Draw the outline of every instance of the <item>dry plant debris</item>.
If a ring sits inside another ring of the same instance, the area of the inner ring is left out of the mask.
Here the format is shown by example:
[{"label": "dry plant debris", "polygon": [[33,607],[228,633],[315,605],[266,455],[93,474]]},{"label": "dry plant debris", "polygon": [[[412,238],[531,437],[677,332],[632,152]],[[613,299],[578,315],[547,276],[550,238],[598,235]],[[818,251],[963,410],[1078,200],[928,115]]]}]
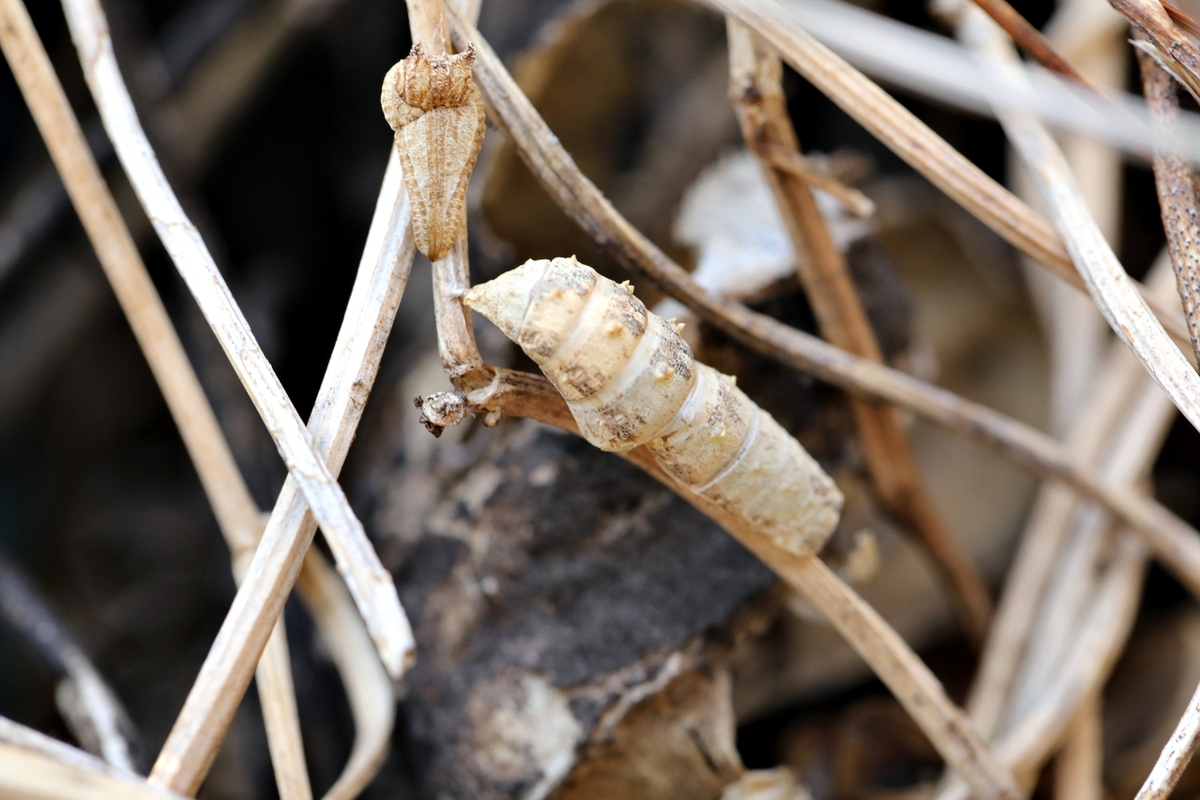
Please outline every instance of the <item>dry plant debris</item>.
[{"label": "dry plant debris", "polygon": [[[307,427],[213,255],[217,250],[184,210],[130,99],[104,13],[97,0],[63,0],[85,81],[133,191],[249,399],[283,462],[274,509],[265,519],[237,456],[245,449],[211,401],[174,325],[21,0],[0,0],[0,46],[152,371],[233,557],[237,593],[146,778],[139,777],[114,698],[65,622],[54,621],[24,586],[16,569],[0,573],[5,614],[42,660],[67,679],[62,709],[80,743],[104,754],[110,765],[0,717],[0,789],[24,798],[194,796],[216,763],[254,671],[277,792],[285,800],[314,797],[297,662],[282,610],[294,584],[340,675],[357,737],[326,797],[356,797],[383,767],[396,717],[396,689],[412,683],[399,750],[415,796],[809,798],[837,800],[801,765],[749,770],[735,741],[733,652],[793,612],[823,617],[881,680],[948,768],[939,788],[923,776],[916,791],[946,799],[1026,797],[1058,750],[1057,793],[1091,799],[1103,786],[1105,716],[1098,697],[1135,626],[1150,556],[1200,597],[1200,515],[1172,512],[1145,485],[1177,410],[1200,428],[1200,380],[1171,337],[1189,334],[1197,357],[1194,176],[1178,137],[1175,79],[1200,98],[1200,58],[1190,14],[1146,0],[1113,3],[1134,24],[1150,107],[1165,134],[1154,155],[1159,201],[1185,317],[1170,298],[1130,279],[1072,175],[1072,165],[1035,117],[996,98],[998,117],[1045,199],[1047,220],[877,86],[825,48],[771,0],[714,0],[728,27],[728,69],[744,142],[764,171],[790,242],[795,275],[720,292],[696,280],[601,193],[546,124],[476,25],[480,4],[409,0],[410,54],[386,72],[381,104],[395,141],[344,317]],[[886,238],[888,204],[801,153],[782,78],[784,62],[1004,241],[1092,297],[1121,342],[1092,372],[1055,375],[1056,386],[1092,397],[1064,440],[937,386],[919,344],[883,341],[870,282],[855,272],[851,250]],[[940,678],[890,623],[829,566],[862,559],[856,543],[877,539],[849,527],[841,513],[851,491],[924,540],[984,658],[965,713]],[[918,467],[922,429],[908,427],[910,411],[1047,479],[993,623],[985,577],[956,544]],[[468,186],[484,149],[485,112],[560,208],[624,268],[645,277],[695,316],[694,349],[623,284],[557,252],[515,268],[502,243],[474,225]],[[419,386],[420,422],[441,439],[394,444],[398,403],[369,419],[366,466],[350,473],[380,499],[399,473],[391,555],[380,556],[338,480],[371,394],[417,250],[432,261],[431,297],[419,300],[437,334],[437,356],[405,340],[406,389],[433,364],[454,391]],[[300,21],[318,18],[321,4],[271,3],[254,63],[215,68],[196,91],[161,101],[163,150],[190,177],[208,166],[204,154]],[[599,625],[579,597],[617,568],[722,585],[710,614],[688,614],[665,600],[653,627],[647,605]],[[957,15],[959,34],[1025,95],[1040,91],[1017,66],[1011,42],[978,9],[942,3],[937,12]],[[769,412],[728,375],[752,364],[775,385],[808,374],[845,390]],[[1200,739],[1194,698],[1138,797],[1167,797]],[[1002,0],[979,3],[1037,61],[1081,84],[1085,80],[1038,31]],[[846,243],[834,236],[814,189],[871,222]],[[549,377],[510,367],[493,328],[474,332],[470,309],[489,319]],[[564,430],[635,465],[660,485],[566,437],[503,420],[518,416]],[[647,32],[674,47],[712,47],[698,28]],[[695,153],[730,147],[727,127],[701,126]],[[709,520],[668,526],[663,509],[683,500]],[[704,165],[671,165],[661,146],[652,156],[680,187]],[[716,580],[731,543],[718,527],[754,556]],[[342,578],[309,547],[321,526]],[[672,540],[703,523],[713,537],[677,549]],[[587,462],[595,480],[560,483],[559,474]],[[599,6],[669,7],[673,0],[608,0]],[[13,221],[17,231],[44,229],[53,213]],[[203,117],[211,104],[216,121],[194,133],[177,122]],[[787,599],[764,589],[772,573],[796,595]],[[472,287],[470,252],[492,279]],[[213,91],[227,68],[237,75],[229,92]],[[607,469],[627,488],[605,494]],[[415,742],[432,754],[426,761],[402,751]],[[572,514],[591,526],[572,540]],[[225,54],[249,46],[231,33]],[[1108,195],[1101,216],[1123,211]],[[221,795],[219,767],[207,790]]]}]

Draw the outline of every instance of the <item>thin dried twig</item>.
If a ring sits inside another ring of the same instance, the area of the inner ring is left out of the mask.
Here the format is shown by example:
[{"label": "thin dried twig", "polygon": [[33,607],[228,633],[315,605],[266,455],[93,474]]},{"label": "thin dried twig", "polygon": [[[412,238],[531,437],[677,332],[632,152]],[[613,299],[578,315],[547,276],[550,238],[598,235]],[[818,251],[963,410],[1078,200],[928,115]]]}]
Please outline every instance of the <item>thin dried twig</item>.
[{"label": "thin dried twig", "polygon": [[1164,6],[1159,0],[1108,0],[1113,7],[1128,18],[1134,27],[1146,38],[1133,41],[1136,48],[1152,56],[1173,75],[1200,101],[1200,48],[1178,30]]},{"label": "thin dried twig", "polygon": [[0,796],[23,800],[184,800],[183,796],[152,787],[136,774],[119,769],[86,753],[0,716]]},{"label": "thin dried twig", "polygon": [[388,752],[395,719],[395,697],[390,680],[375,654],[374,647],[344,583],[319,554],[310,550],[297,582],[297,587],[315,621],[323,641],[341,676],[355,722],[355,741],[347,763],[334,785],[327,791],[321,800],[353,800],[376,775]]},{"label": "thin dried twig", "polygon": [[[1025,656],[1027,664],[1024,685],[1016,698],[1025,704],[1025,717],[1006,735],[1000,748],[1024,785],[1028,787],[1078,710],[1069,700],[1074,696],[1079,703],[1096,692],[1107,670],[1096,672],[1097,663],[1105,664],[1114,659],[1136,608],[1141,569],[1135,562],[1129,565],[1130,576],[1125,582],[1124,599],[1115,598],[1126,610],[1117,612],[1122,622],[1114,626],[1110,619],[1100,629],[1109,628],[1108,641],[1100,645],[1105,655],[1098,657],[1082,645],[1089,641],[1086,632],[1065,666],[1059,653],[1076,614],[1093,614],[1103,606],[1103,590],[1094,598],[1084,601],[1082,588],[1090,579],[1089,574],[1099,555],[1103,518],[1091,516],[1078,532],[1073,553],[1062,556],[1066,567],[1059,575],[1058,586],[1048,591],[1042,614],[1048,625],[1041,626],[1042,641]],[[1147,469],[1174,413],[1160,392],[1145,385],[1120,438],[1110,444],[1112,454],[1104,470],[1110,479],[1127,483]],[[959,26],[960,35],[999,61],[1015,58],[999,30],[979,14],[965,8]],[[1080,221],[1075,231],[1063,230],[1069,239],[1082,234],[1093,240],[1101,238],[1090,218]],[[1055,146],[1050,141],[1035,141],[1040,158]],[[1024,119],[1024,135],[1031,137],[1037,124]],[[942,792],[942,797],[963,796],[966,788]],[[1059,182],[1065,169],[1059,165]],[[1178,355],[1172,342],[1166,344]]]},{"label": "thin dried twig", "polygon": [[1019,48],[1046,68],[1082,86],[1092,88],[1090,83],[1065,59],[1056,52],[1052,44],[1014,8],[1005,0],[972,0],[975,4],[997,23],[1013,40]]},{"label": "thin dried twig", "polygon": [[[966,708],[982,731],[989,737],[996,732],[1020,664],[1025,654],[1058,553],[1068,533],[1078,502],[1073,491],[1057,483],[1044,486],[1035,504],[1007,579]],[[1077,463],[1090,464],[1098,459],[1138,388],[1147,378],[1135,359],[1122,347],[1109,356],[1067,443],[1071,455]]]},{"label": "thin dried twig", "polygon": [[[192,792],[202,779],[247,686],[255,663],[297,577],[317,525],[295,481],[289,478],[284,484],[260,542],[222,626],[151,774],[158,783]],[[415,253],[410,227],[411,215],[397,157],[391,156],[350,300],[309,424],[317,448],[332,473],[340,473],[373,383]]]},{"label": "thin dried twig", "polygon": [[[1049,207],[1093,298],[1113,329],[1194,426],[1200,427],[1200,378],[1158,322],[1124,270],[1088,210],[1059,148],[1041,124],[1026,114],[999,109],[999,115],[1010,140],[1021,154]],[[996,39],[985,27],[985,17],[971,17],[960,29],[963,38],[990,55],[1000,67],[1010,66],[1016,57],[1010,50],[996,44]],[[1020,80],[1020,74],[1006,68],[1004,73],[1014,81]]]},{"label": "thin dried twig", "polygon": [[[1056,426],[1079,463],[1094,463],[1137,387],[1147,380],[1136,360],[1121,346],[1111,350],[1100,366],[1095,366],[1094,351],[1106,326],[1091,302],[1041,271],[1028,273],[1038,286],[1034,298],[1045,301],[1046,326],[1052,330],[1053,382]],[[1056,482],[1043,486],[1006,579],[1006,583],[966,708],[987,736],[994,734],[1033,627],[1057,554],[1069,530],[1077,503],[1074,493]],[[1124,20],[1101,1],[1074,0],[1060,8],[1047,28],[1066,54],[1079,53],[1081,68],[1105,86],[1125,73],[1113,67],[1112,49],[1124,46]],[[1087,194],[1099,219],[1107,219],[1109,231],[1116,227],[1120,196],[1114,185],[1119,179],[1120,163],[1108,149],[1083,140],[1067,142],[1088,170],[1080,175],[1093,189]],[[1166,266],[1158,262],[1150,272],[1157,277]]]},{"label": "thin dried twig", "polygon": [[[885,508],[914,531],[950,588],[965,631],[977,644],[982,642],[991,614],[991,603],[986,584],[943,521],[925,487],[896,409],[851,397],[851,404],[872,478]],[[773,167],[773,161],[759,157],[791,237],[796,254],[797,272],[824,336],[832,345],[881,364],[882,353],[850,277],[845,259],[834,242],[807,183]],[[781,88],[782,66],[755,34],[734,18],[728,20],[731,81],[730,91],[748,147],[757,154],[765,147],[799,156],[799,147]]]},{"label": "thin dried twig", "polygon": [[312,438],[250,330],[201,237],[184,212],[162,172],[137,117],[116,62],[102,9],[96,0],[65,0],[63,4],[89,87],[119,157],[153,225],[268,428],[295,481],[319,521],[389,673],[399,678],[412,655],[413,643],[410,627],[389,574],[381,564],[339,485],[315,450]]},{"label": "thin dried twig", "polygon": [[1152,770],[1134,800],[1167,800],[1189,763],[1200,741],[1200,686],[1198,686],[1185,711],[1167,743],[1161,752]]},{"label": "thin dried twig", "polygon": [[860,191],[843,183],[815,164],[797,150],[773,145],[768,142],[760,142],[756,148],[756,154],[770,162],[772,167],[802,180],[812,188],[822,190],[838,201],[851,213],[864,219],[871,216],[875,213],[875,203]]},{"label": "thin dried twig", "polygon": [[1072,723],[1063,748],[1057,756],[1054,771],[1054,783],[1055,797],[1061,800],[1104,800],[1103,773],[1103,725],[1101,701],[1099,697],[1086,699]]},{"label": "thin dried twig", "polygon": [[[1170,154],[1169,147],[1154,155],[1154,172],[1163,221],[1177,283],[1195,354],[1200,362],[1200,320],[1197,316],[1197,309],[1200,304],[1200,197],[1196,185],[1196,176],[1185,160]],[[1166,132],[1180,112],[1173,78],[1148,53],[1137,51],[1147,103]]]},{"label": "thin dried twig", "polygon": [[447,16],[457,44],[476,46],[475,74],[480,88],[495,114],[493,121],[506,131],[533,172],[568,215],[621,262],[644,275],[711,324],[757,352],[866,398],[900,405],[952,431],[993,450],[1043,477],[1057,478],[1102,505],[1140,534],[1161,562],[1200,597],[1200,534],[1152,499],[1101,478],[1095,471],[1076,463],[1069,450],[1035,429],[901,372],[859,358],[738,304],[715,298],[696,285],[690,275],[629,224],[578,169],[481,36],[451,9]]},{"label": "thin dried twig", "polygon": [[[196,377],[95,162],[91,156],[42,47],[20,3],[6,1],[4,49],[15,74],[19,74],[29,103],[105,270],[171,410],[233,556],[236,574],[241,561],[255,547],[261,526],[259,514]],[[281,795],[289,800],[304,800],[311,796],[304,762],[285,635],[279,626],[263,655],[261,669],[264,709]]]},{"label": "thin dried twig", "polygon": [[[797,555],[787,551],[748,522],[672,479],[659,467],[652,454],[642,446],[621,454],[713,519],[818,608],[860,654],[906,708],[948,763],[969,771],[971,788],[979,798],[1014,798],[1019,796],[1010,776],[996,762],[965,714],[949,699],[937,678],[894,630],[883,619],[815,555]],[[564,400],[548,380],[537,376],[500,369],[490,387],[465,394],[465,400],[475,412],[484,413],[493,421],[503,415],[525,416],[575,433],[579,432]]]},{"label": "thin dried twig", "polygon": [[[884,91],[801,29],[781,6],[768,0],[711,0],[720,11],[737,17],[770,43],[783,59],[863,126],[930,181],[1020,251],[1079,289],[1086,288],[1061,238],[1048,221],[966,159]],[[1147,301],[1171,332],[1186,341],[1187,327],[1178,312],[1149,297]]]},{"label": "thin dried twig", "polygon": [[133,754],[133,730],[126,711],[93,664],[76,638],[16,565],[0,554],[0,616],[52,671],[59,680],[56,697],[60,711],[77,741],[88,751],[105,759],[109,764],[130,772],[136,772]]}]

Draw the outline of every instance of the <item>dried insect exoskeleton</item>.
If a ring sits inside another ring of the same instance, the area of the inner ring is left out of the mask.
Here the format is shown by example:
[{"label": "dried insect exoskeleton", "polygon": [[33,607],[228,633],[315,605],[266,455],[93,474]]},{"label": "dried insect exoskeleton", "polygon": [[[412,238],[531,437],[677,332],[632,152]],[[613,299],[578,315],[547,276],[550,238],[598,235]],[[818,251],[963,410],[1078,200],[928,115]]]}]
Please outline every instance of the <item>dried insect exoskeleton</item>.
[{"label": "dried insect exoskeleton", "polygon": [[644,444],[664,471],[691,490],[748,521],[789,552],[808,553],[820,550],[837,523],[844,498],[831,479],[793,437],[735,386],[735,380],[697,362],[671,323],[649,312],[626,284],[617,284],[573,259],[534,260],[490,282],[474,287],[465,297],[466,304],[492,321],[537,363],[566,400],[585,438],[600,449],[622,452]]},{"label": "dried insect exoskeleton", "polygon": [[472,79],[473,49],[455,55],[427,56],[419,44],[414,44],[409,56],[394,65],[384,79],[381,101],[385,117],[395,132],[395,140],[413,212],[412,224],[417,248],[433,262],[447,255],[454,245],[463,224],[466,188],[481,146],[485,130],[484,109],[481,96]]}]

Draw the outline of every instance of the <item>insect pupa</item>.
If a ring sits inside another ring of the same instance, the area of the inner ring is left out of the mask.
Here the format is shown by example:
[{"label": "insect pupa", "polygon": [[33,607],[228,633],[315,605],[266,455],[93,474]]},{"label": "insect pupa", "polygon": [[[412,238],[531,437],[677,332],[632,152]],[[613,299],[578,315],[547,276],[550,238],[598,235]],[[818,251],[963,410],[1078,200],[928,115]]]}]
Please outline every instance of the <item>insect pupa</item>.
[{"label": "insect pupa", "polygon": [[585,439],[602,450],[620,452],[644,445],[665,472],[685,487],[748,521],[790,553],[814,553],[824,545],[838,521],[844,498],[832,480],[794,438],[737,387],[734,379],[698,362],[671,323],[648,311],[627,285],[615,283],[572,258],[532,261],[468,292],[463,301],[491,321],[530,356],[565,399]]},{"label": "insect pupa", "polygon": [[384,78],[381,101],[385,117],[395,133],[395,140],[413,213],[412,225],[416,247],[433,262],[447,255],[453,247],[463,224],[467,184],[480,150],[485,130],[485,114],[481,96],[473,80],[471,71],[475,56],[472,48],[458,55],[426,56],[419,43],[414,45],[409,56],[394,65]]}]

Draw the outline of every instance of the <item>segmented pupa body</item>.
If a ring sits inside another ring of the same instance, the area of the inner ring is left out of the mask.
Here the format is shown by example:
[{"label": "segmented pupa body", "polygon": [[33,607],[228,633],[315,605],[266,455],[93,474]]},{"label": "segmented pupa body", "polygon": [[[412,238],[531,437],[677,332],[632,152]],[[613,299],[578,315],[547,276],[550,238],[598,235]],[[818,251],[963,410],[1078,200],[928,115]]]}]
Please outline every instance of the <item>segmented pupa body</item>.
[{"label": "segmented pupa body", "polygon": [[567,401],[585,439],[601,449],[620,452],[645,444],[663,470],[688,488],[749,522],[790,552],[807,553],[821,549],[836,525],[844,499],[834,483],[795,439],[736,387],[734,380],[695,360],[671,323],[649,312],[626,285],[611,281],[575,259],[534,260],[470,291],[465,303],[493,322],[534,360]]}]

